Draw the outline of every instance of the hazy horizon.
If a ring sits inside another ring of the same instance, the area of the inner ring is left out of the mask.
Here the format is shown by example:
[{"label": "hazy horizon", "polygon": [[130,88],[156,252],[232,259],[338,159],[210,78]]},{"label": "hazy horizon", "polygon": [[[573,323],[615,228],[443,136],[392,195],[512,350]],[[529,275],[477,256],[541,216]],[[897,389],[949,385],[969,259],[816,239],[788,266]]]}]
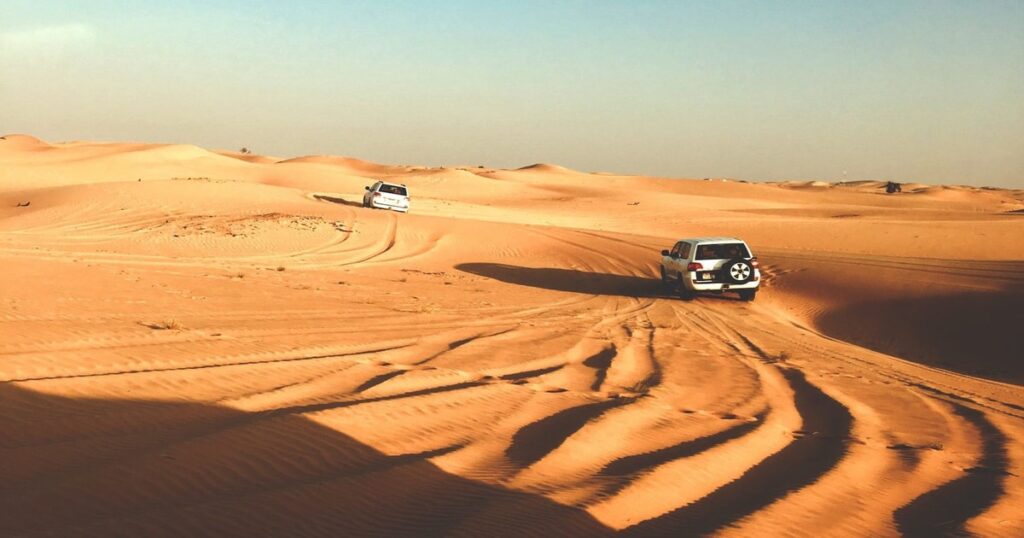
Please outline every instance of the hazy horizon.
[{"label": "hazy horizon", "polygon": [[144,6],[111,1],[14,1],[0,9],[0,133],[26,133],[48,140],[125,140],[184,143],[287,157],[310,154],[348,155],[393,164],[519,166],[546,161],[582,170],[680,177],[729,177],[756,180],[805,179],[841,180],[882,179],[1024,188],[1024,2],[862,2],[494,2],[290,2],[149,2]]}]

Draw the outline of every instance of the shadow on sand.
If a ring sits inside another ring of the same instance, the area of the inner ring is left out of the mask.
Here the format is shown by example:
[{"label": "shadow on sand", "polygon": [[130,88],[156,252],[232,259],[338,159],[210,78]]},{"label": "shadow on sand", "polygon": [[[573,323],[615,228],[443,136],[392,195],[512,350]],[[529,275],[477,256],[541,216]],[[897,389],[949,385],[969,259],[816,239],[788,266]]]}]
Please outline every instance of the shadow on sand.
[{"label": "shadow on sand", "polygon": [[355,207],[364,207],[361,202],[355,202],[343,199],[343,198],[318,194],[314,194],[313,196],[316,200],[321,201]]},{"label": "shadow on sand", "polygon": [[583,510],[559,504],[540,496],[488,485],[449,474],[428,460],[461,447],[454,445],[401,455],[388,455],[300,415],[277,412],[248,413],[213,405],[133,400],[69,399],[26,390],[7,384],[0,389],[0,535],[271,536],[497,535],[524,534],[599,536],[612,532]]},{"label": "shadow on sand", "polygon": [[[555,268],[536,268],[494,263],[464,263],[454,266],[460,271],[512,284],[557,291],[596,295],[604,295],[640,298],[677,298],[676,292],[654,277],[632,276],[590,272],[571,269]],[[697,297],[703,299],[739,300],[737,294],[725,294],[703,293]]]}]

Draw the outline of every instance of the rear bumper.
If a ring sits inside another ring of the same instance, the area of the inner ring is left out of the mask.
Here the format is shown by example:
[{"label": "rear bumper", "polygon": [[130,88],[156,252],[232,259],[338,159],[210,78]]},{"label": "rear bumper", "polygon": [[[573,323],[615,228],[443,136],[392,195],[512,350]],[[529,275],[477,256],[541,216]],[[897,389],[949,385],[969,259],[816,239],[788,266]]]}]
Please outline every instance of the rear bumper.
[{"label": "rear bumper", "polygon": [[403,213],[408,211],[409,207],[408,205],[404,206],[387,204],[388,203],[379,202],[375,200],[371,200],[371,205],[373,208],[394,210],[395,211],[403,212]]},{"label": "rear bumper", "polygon": [[683,279],[682,285],[688,289],[694,291],[730,291],[755,289],[759,287],[761,275],[759,270],[755,270],[755,274],[754,279],[745,283],[737,284],[718,282],[703,282],[695,281],[696,273],[692,272],[687,273]]}]

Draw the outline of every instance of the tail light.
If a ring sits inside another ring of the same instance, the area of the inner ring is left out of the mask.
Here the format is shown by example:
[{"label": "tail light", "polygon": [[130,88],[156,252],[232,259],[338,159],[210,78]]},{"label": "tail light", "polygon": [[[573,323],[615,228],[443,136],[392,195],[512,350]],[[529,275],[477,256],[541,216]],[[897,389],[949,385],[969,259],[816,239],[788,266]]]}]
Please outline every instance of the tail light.
[{"label": "tail light", "polygon": [[379,192],[375,192],[373,195],[374,198],[382,196],[381,195],[381,193]]},{"label": "tail light", "polygon": [[759,267],[759,262],[756,257],[752,257],[750,261],[751,261],[751,266],[755,268]]},{"label": "tail light", "polygon": [[696,262],[692,262],[687,265],[687,271],[699,271],[703,269],[703,267],[701,263]]}]

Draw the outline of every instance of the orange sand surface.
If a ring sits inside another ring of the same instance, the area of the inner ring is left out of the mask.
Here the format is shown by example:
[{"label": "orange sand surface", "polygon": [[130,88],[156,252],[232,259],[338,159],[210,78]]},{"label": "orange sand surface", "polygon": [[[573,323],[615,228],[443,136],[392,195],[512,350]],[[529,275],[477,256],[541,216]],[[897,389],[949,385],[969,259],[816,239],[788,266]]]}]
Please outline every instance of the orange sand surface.
[{"label": "orange sand surface", "polygon": [[[176,145],[77,142],[50,144],[22,134],[0,138],[0,536],[396,535],[686,535],[785,536],[937,534],[1024,536],[1024,191],[905,184],[902,194],[885,195],[882,182],[764,184],[590,174],[545,164],[516,169],[382,165],[351,158],[311,156],[284,160]],[[745,238],[763,263],[765,283],[753,304],[722,295],[678,300],[656,278],[660,251],[682,237],[725,235]],[[360,208],[363,186],[378,178],[407,184],[413,197],[409,215]]]}]

